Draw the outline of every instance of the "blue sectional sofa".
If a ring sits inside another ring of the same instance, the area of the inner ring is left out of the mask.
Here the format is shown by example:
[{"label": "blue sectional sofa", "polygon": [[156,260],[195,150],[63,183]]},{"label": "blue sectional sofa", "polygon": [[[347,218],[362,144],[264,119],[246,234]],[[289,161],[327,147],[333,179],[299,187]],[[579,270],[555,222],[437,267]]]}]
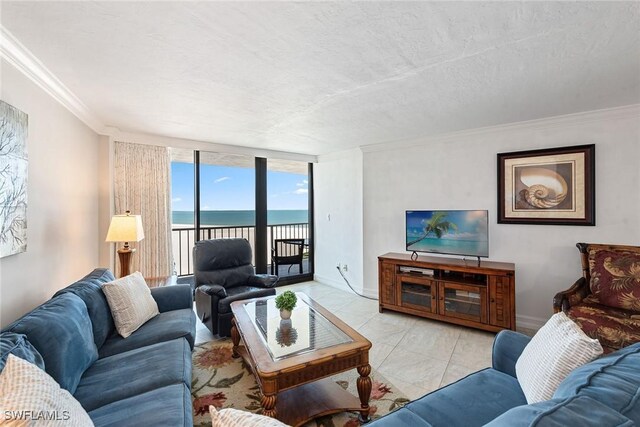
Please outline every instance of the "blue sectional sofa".
[{"label": "blue sectional sofa", "polygon": [[555,393],[552,400],[528,405],[516,377],[515,363],[531,338],[513,331],[502,331],[496,336],[493,349],[493,367],[476,372],[452,384],[426,395],[371,423],[369,427],[398,427],[402,426],[421,427],[469,427],[478,426],[497,427],[554,426],[575,427],[592,426],[604,427],[611,426],[630,427],[640,423],[640,343],[627,347],[598,359],[573,371],[561,384]]},{"label": "blue sectional sofa", "polygon": [[12,353],[40,366],[79,401],[97,426],[129,426],[152,425],[192,426],[191,381],[191,357],[195,336],[195,314],[192,308],[192,294],[189,286],[171,286],[151,289],[151,293],[158,305],[160,313],[124,340],[116,331],[109,307],[99,284],[114,280],[112,273],[105,269],[96,269],[84,278],[57,292],[51,299],[5,328],[0,332],[0,371],[3,367],[8,353]]}]

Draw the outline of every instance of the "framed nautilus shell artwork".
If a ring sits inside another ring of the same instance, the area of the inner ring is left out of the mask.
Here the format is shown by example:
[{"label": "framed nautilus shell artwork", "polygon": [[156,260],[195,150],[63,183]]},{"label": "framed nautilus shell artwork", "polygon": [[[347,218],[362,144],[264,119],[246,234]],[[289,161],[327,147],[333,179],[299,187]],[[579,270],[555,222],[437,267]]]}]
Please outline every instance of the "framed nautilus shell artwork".
[{"label": "framed nautilus shell artwork", "polygon": [[595,145],[586,145],[506,153],[498,153],[498,223],[572,225],[580,225],[591,226],[595,225]]}]

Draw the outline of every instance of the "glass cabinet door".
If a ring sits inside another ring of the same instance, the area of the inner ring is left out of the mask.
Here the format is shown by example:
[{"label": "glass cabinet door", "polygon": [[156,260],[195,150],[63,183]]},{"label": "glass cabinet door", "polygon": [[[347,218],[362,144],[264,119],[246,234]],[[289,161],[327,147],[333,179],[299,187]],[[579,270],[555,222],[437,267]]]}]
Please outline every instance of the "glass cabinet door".
[{"label": "glass cabinet door", "polygon": [[439,313],[443,315],[485,323],[487,322],[486,291],[486,286],[477,286],[449,283],[440,283]]},{"label": "glass cabinet door", "polygon": [[436,301],[437,286],[435,281],[419,277],[413,277],[409,275],[398,275],[398,295],[397,299],[401,306],[411,308],[425,312],[436,313]]}]

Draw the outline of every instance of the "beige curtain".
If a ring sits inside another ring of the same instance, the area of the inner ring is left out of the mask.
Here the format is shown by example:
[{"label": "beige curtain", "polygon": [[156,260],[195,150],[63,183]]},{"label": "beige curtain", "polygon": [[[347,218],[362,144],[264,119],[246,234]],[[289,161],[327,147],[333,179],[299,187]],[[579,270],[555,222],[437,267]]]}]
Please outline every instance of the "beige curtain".
[{"label": "beige curtain", "polygon": [[[173,271],[171,244],[170,156],[168,148],[155,146],[115,142],[115,214],[123,214],[127,210],[136,215],[141,215],[145,237],[142,241],[129,244],[138,251],[132,256],[131,271],[140,271],[144,277],[158,277],[170,275]],[[116,270],[119,274],[120,266],[117,261]]]}]

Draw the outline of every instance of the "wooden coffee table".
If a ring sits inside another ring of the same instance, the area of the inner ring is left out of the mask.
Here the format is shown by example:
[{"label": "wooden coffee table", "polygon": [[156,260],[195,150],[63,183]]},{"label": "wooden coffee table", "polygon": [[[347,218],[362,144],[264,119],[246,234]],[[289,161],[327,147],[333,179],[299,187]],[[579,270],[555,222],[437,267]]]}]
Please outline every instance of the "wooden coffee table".
[{"label": "wooden coffee table", "polygon": [[[298,302],[289,321],[282,320],[274,302],[275,296],[232,302],[231,307],[234,317],[231,330],[234,357],[242,357],[252,370],[262,393],[261,403],[263,414],[280,420],[288,425],[299,426],[316,417],[344,411],[359,411],[361,422],[369,421],[369,401],[372,385],[369,375],[371,371],[368,357],[370,342],[306,295],[297,292]],[[358,399],[327,377],[356,368],[360,376],[357,380]]]}]

